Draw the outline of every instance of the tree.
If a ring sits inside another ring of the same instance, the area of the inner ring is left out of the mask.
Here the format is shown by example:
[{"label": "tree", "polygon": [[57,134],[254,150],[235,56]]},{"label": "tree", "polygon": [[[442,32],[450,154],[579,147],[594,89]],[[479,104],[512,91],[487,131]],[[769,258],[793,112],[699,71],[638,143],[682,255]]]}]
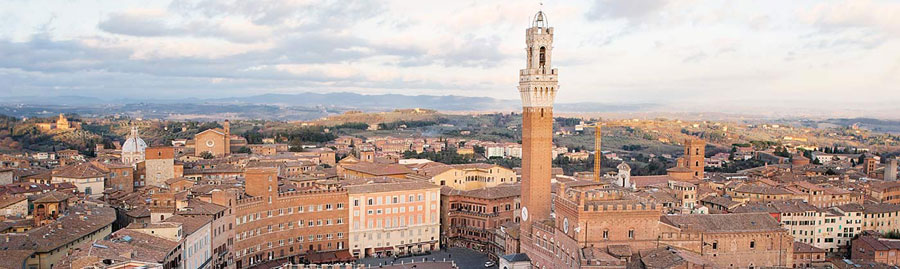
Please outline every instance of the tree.
[{"label": "tree", "polygon": [[200,157],[204,159],[213,159],[215,156],[211,153],[208,151],[203,151],[205,152],[201,153]]}]

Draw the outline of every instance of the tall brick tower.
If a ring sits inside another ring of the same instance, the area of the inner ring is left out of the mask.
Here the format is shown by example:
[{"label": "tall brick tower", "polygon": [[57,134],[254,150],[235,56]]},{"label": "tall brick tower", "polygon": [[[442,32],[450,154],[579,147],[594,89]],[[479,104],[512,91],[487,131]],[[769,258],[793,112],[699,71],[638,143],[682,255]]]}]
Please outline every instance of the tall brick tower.
[{"label": "tall brick tower", "polygon": [[550,218],[551,192],[551,183],[553,103],[558,89],[557,80],[557,70],[552,68],[551,62],[552,46],[554,29],[549,26],[546,15],[540,10],[534,17],[531,27],[526,30],[527,64],[525,69],[520,70],[520,80],[519,89],[523,105],[522,154],[522,198],[524,206],[522,210],[522,228],[525,234],[531,234],[532,221],[540,221]]},{"label": "tall brick tower", "polygon": [[704,177],[705,157],[705,148],[706,142],[702,140],[698,139],[686,139],[685,144],[684,167],[689,168],[692,172],[693,177],[702,179]]}]

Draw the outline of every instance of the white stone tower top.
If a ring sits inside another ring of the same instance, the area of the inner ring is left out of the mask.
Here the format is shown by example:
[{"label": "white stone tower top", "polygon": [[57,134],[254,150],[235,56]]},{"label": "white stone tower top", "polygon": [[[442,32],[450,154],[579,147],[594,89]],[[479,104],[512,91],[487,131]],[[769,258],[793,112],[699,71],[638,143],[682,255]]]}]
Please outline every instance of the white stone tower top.
[{"label": "white stone tower top", "polygon": [[550,27],[545,13],[539,11],[534,17],[530,28],[526,29],[527,60],[526,69],[520,70],[520,82],[519,89],[524,107],[552,107],[558,87],[558,74],[556,69],[552,67],[552,48],[554,28]]}]

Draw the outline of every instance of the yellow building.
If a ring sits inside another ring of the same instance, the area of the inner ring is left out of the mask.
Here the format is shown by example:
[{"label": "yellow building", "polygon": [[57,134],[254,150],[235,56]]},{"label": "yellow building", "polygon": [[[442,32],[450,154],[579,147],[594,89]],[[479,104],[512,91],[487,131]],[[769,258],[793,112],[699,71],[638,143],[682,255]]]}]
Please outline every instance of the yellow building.
[{"label": "yellow building", "polygon": [[517,182],[517,178],[516,174],[513,170],[497,165],[480,163],[470,164],[447,165],[439,163],[433,163],[417,170],[416,175],[429,181],[434,184],[442,186],[447,186],[457,190],[465,191],[493,187],[501,184],[505,184]]},{"label": "yellow building", "polygon": [[75,130],[80,128],[81,126],[79,122],[69,122],[64,114],[60,113],[56,122],[52,123],[38,123],[37,125],[38,129],[44,132],[55,131],[55,130],[64,131],[70,131]]}]

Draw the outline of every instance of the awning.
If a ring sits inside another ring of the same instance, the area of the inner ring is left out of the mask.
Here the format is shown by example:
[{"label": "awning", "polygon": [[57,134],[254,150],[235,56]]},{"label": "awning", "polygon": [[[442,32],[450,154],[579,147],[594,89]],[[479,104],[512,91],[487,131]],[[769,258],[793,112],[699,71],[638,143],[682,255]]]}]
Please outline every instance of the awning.
[{"label": "awning", "polygon": [[386,251],[392,251],[393,249],[393,247],[378,247],[380,248],[375,248],[374,250],[375,252]]}]

